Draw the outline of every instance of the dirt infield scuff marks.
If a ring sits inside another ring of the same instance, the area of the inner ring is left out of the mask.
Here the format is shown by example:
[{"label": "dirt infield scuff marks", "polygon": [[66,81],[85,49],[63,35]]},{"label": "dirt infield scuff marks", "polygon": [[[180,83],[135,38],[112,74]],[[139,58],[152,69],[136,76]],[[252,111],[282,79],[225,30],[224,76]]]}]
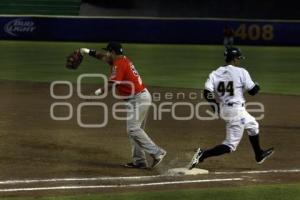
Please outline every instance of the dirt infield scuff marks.
[{"label": "dirt infield scuff marks", "polygon": [[179,181],[159,182],[146,183],[136,184],[113,185],[96,185],[76,186],[65,186],[47,187],[43,187],[23,188],[18,188],[0,189],[0,192],[16,192],[27,191],[56,190],[66,190],[83,189],[87,189],[108,188],[118,188],[139,187],[155,186],[170,185],[182,184],[201,183],[216,182],[237,181],[241,181],[244,179],[242,178],[228,178],[226,179],[209,179],[197,180]]}]

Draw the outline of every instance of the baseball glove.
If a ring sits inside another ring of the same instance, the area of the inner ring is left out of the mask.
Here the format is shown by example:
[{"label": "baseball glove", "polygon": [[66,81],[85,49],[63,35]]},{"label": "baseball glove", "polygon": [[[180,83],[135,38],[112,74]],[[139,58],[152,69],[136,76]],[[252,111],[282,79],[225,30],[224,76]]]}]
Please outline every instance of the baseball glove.
[{"label": "baseball glove", "polygon": [[78,68],[81,63],[83,59],[83,57],[81,53],[80,54],[80,50],[76,50],[67,57],[66,66],[66,68],[70,69],[75,70]]}]

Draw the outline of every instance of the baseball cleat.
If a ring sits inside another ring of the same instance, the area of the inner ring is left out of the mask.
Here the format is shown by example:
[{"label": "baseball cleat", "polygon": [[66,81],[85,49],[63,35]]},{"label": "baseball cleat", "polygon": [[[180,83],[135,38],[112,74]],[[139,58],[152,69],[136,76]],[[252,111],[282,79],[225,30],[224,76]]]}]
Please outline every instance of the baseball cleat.
[{"label": "baseball cleat", "polygon": [[159,158],[155,158],[154,157],[153,162],[151,167],[152,169],[158,166],[167,154],[166,150],[165,152],[164,150],[163,153],[159,156],[157,157]]},{"label": "baseball cleat", "polygon": [[199,162],[199,159],[200,161],[202,155],[203,155],[204,150],[203,150],[200,148],[199,147],[196,151],[196,152],[193,157],[188,167],[189,169],[190,170],[194,168]]},{"label": "baseball cleat", "polygon": [[268,149],[262,152],[262,154],[260,156],[256,157],[256,160],[258,164],[261,164],[269,157],[274,153],[274,148],[269,148],[271,149]]},{"label": "baseball cleat", "polygon": [[122,167],[128,168],[143,169],[147,169],[148,168],[146,163],[140,163],[136,164],[132,163],[128,163],[121,166],[124,166]]}]

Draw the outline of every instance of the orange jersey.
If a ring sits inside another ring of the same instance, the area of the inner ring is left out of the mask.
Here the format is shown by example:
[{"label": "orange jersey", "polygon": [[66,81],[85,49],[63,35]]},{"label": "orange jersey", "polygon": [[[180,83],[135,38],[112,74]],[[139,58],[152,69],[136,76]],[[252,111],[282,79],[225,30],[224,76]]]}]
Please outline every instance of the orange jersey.
[{"label": "orange jersey", "polygon": [[141,78],[138,73],[131,61],[125,56],[122,56],[117,59],[114,62],[112,67],[111,74],[109,81],[117,84],[117,90],[119,95],[123,96],[127,96],[136,94],[144,90],[145,88],[144,84],[142,82]]}]

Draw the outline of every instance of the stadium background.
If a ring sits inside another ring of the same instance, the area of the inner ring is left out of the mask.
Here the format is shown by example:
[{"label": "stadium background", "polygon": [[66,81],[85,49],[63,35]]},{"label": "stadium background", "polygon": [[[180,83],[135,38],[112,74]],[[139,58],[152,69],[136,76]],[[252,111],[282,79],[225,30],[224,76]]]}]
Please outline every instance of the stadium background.
[{"label": "stadium background", "polygon": [[[226,24],[235,30],[235,44],[240,47],[247,58],[244,63],[251,74],[262,86],[262,94],[249,100],[258,100],[266,106],[265,117],[261,122],[262,140],[265,145],[273,145],[277,152],[264,166],[255,166],[248,142],[244,140],[236,153],[207,162],[202,166],[213,172],[224,171],[299,170],[299,118],[299,89],[300,81],[299,72],[300,38],[299,12],[292,1],[262,1],[258,3],[251,1],[141,1],[133,0],[129,1],[63,0],[1,0],[0,5],[1,71],[0,76],[1,100],[0,191],[9,188],[36,187],[40,184],[24,185],[7,185],[7,180],[81,177],[134,176],[159,175],[169,168],[182,166],[189,160],[193,148],[200,145],[211,146],[224,138],[224,124],[220,121],[200,122],[195,119],[179,124],[166,115],[162,121],[150,120],[147,129],[156,141],[167,149],[169,153],[167,160],[159,171],[127,171],[117,166],[121,162],[126,162],[129,158],[130,150],[124,128],[124,123],[113,121],[103,129],[83,129],[77,125],[75,115],[68,121],[53,121],[49,116],[50,105],[57,101],[50,97],[50,83],[57,80],[76,82],[77,76],[83,73],[108,73],[108,68],[104,64],[89,58],[85,59],[78,71],[70,72],[64,68],[65,57],[75,49],[82,47],[99,49],[111,40],[123,42],[126,53],[135,63],[151,91],[163,94],[167,92],[199,93],[209,72],[223,63],[223,29]],[[150,199],[154,198],[169,199],[241,199],[296,199],[300,196],[299,171],[285,174],[259,175],[253,176],[258,182],[249,181],[233,183],[203,184],[193,184],[186,186],[168,186],[148,188],[107,190],[103,189],[63,191],[0,192],[1,198],[90,199]],[[99,119],[99,112],[87,108],[84,115],[87,123],[93,123]],[[86,82],[83,93],[91,93],[97,86],[100,80],[94,79]],[[74,95],[69,99],[58,102],[70,102],[74,108],[83,100]],[[56,114],[63,117],[67,115],[67,109],[62,107],[55,110]],[[63,85],[56,88],[59,94],[66,94],[68,89]],[[115,101],[108,98],[104,101],[110,104]],[[215,174],[204,178],[219,177]],[[183,108],[179,113],[185,113]],[[181,179],[194,179],[187,177]]]}]

